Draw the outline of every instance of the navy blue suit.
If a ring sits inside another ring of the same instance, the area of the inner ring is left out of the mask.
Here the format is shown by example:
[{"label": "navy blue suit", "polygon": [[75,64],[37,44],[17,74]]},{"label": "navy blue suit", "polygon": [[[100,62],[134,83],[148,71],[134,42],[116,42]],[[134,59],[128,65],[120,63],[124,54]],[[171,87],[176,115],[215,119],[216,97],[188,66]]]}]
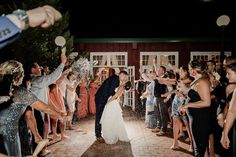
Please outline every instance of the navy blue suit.
[{"label": "navy blue suit", "polygon": [[101,137],[101,127],[100,120],[105,106],[109,97],[114,95],[115,94],[115,90],[119,85],[119,76],[115,75],[113,75],[106,79],[98,90],[95,95],[96,112],[95,127],[95,131],[96,137]]},{"label": "navy blue suit", "polygon": [[10,43],[16,40],[21,32],[20,28],[19,28],[12,22],[6,17],[4,16],[0,16],[0,49]]}]

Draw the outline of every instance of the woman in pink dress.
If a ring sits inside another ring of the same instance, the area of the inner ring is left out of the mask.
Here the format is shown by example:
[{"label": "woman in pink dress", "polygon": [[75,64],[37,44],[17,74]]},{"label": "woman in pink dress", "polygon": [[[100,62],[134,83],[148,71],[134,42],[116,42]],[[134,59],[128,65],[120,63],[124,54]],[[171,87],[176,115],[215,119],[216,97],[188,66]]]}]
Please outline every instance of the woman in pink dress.
[{"label": "woman in pink dress", "polygon": [[80,88],[80,93],[79,97],[81,101],[79,107],[78,112],[79,110],[79,118],[83,118],[87,116],[88,112],[88,96],[87,85],[87,81],[88,80],[84,79],[82,81],[81,79]]},{"label": "woman in pink dress", "polygon": [[[49,86],[49,94],[50,98],[49,101],[49,105],[53,108],[54,108],[59,111],[60,111],[63,118],[63,122],[60,123],[60,127],[61,137],[63,139],[67,137],[64,133],[65,128],[66,116],[67,115],[65,107],[64,102],[61,91],[57,84],[53,84]],[[54,116],[50,116],[52,120],[52,126],[53,138],[57,138],[58,137],[56,129],[58,120],[58,118]]]},{"label": "woman in pink dress", "polygon": [[98,76],[94,76],[96,77],[90,82],[89,89],[89,113],[93,114],[94,116],[96,112],[95,99],[95,95],[97,91],[97,90],[99,87],[99,78]]}]

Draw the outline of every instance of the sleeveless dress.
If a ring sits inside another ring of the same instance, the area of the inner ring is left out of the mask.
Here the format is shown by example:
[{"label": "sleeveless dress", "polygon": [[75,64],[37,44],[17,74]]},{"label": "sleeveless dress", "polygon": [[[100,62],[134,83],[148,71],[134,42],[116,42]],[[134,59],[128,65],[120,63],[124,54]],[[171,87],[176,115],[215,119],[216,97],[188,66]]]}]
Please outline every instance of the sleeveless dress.
[{"label": "sleeveless dress", "polygon": [[91,83],[90,83],[89,98],[89,113],[93,114],[94,116],[96,113],[95,96],[96,93],[98,88],[98,84],[93,82]]},{"label": "sleeveless dress", "polygon": [[[75,105],[76,93],[77,92],[73,91],[67,89],[67,103],[69,111],[70,112],[74,112],[75,110]],[[74,86],[76,82],[74,81],[69,80],[70,83],[69,86],[74,87]]]},{"label": "sleeveless dress", "polygon": [[[189,118],[190,128],[192,134],[194,150],[194,153],[196,157],[203,157],[206,149],[208,145],[209,134],[210,130],[210,114],[209,107],[205,107],[203,108],[188,108],[187,110],[187,114]],[[188,95],[189,103],[193,102],[197,102],[201,100],[200,96],[199,96],[198,92],[193,89],[190,89],[188,93]]]},{"label": "sleeveless dress", "polygon": [[82,84],[81,82],[80,89],[80,94],[79,98],[81,99],[81,102],[78,109],[79,114],[79,118],[85,118],[87,116],[88,112],[88,94],[86,86],[86,84],[84,81]]},{"label": "sleeveless dress", "polygon": [[[59,85],[54,84],[51,88],[49,92],[49,105],[56,108],[62,112],[63,112],[63,115],[66,116],[67,112],[66,114],[66,110],[63,98],[61,89],[57,86]],[[54,118],[56,117],[50,116],[52,119],[52,117]]]},{"label": "sleeveless dress", "polygon": [[122,115],[122,110],[120,106],[119,101],[120,100],[116,99],[112,101],[108,103],[107,103],[104,109],[100,122],[102,126],[102,131],[103,137],[106,143],[109,144],[115,144],[118,140],[128,142],[129,140],[124,123],[124,121]]}]

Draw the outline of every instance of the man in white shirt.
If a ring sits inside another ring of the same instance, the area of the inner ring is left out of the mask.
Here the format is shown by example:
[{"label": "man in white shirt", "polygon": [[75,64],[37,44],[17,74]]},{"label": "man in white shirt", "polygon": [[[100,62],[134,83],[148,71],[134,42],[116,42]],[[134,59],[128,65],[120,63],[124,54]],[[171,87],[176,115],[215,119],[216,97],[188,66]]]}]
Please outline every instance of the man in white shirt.
[{"label": "man in white shirt", "polygon": [[[49,92],[49,88],[48,86],[53,83],[60,77],[66,63],[67,59],[66,55],[65,54],[66,50],[65,46],[62,50],[61,57],[61,63],[57,68],[55,71],[48,75],[42,75],[41,72],[41,67],[36,63],[31,67],[31,71],[32,81],[31,89],[30,91],[37,96],[37,98],[47,104],[48,104]],[[37,122],[39,133],[40,133],[42,137],[47,138],[49,131],[49,120],[50,120],[48,115],[41,113],[41,117],[40,114],[35,113],[35,117]],[[44,130],[39,130],[43,128]],[[43,118],[43,122],[42,120]]]}]

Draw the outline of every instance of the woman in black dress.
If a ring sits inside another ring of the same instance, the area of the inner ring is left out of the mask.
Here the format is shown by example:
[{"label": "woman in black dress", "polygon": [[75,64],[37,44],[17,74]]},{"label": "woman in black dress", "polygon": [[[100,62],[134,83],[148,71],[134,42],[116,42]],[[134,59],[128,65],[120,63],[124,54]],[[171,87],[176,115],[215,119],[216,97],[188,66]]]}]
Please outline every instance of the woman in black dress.
[{"label": "woman in black dress", "polygon": [[[232,97],[230,102],[228,111],[226,116],[226,120],[224,126],[224,128],[222,133],[221,144],[222,144],[224,148],[228,149],[231,147],[233,147],[233,156],[236,156],[236,143],[235,145],[236,139],[235,121],[236,119],[236,90],[234,89]],[[226,66],[227,77],[230,83],[235,83],[236,81],[236,63],[231,64]],[[229,134],[231,127],[233,130],[233,143],[230,143]]]},{"label": "woman in black dress", "polygon": [[194,150],[194,155],[197,157],[204,157],[204,154],[208,144],[209,135],[209,131],[210,117],[209,107],[211,103],[210,91],[211,85],[208,76],[206,72],[207,70],[207,66],[205,62],[197,60],[194,60],[189,63],[189,71],[190,75],[194,78],[194,80],[191,84],[187,94],[188,94],[188,99],[187,104],[180,108],[180,110],[186,110],[187,114],[189,118],[190,128],[192,135],[193,144]]}]

